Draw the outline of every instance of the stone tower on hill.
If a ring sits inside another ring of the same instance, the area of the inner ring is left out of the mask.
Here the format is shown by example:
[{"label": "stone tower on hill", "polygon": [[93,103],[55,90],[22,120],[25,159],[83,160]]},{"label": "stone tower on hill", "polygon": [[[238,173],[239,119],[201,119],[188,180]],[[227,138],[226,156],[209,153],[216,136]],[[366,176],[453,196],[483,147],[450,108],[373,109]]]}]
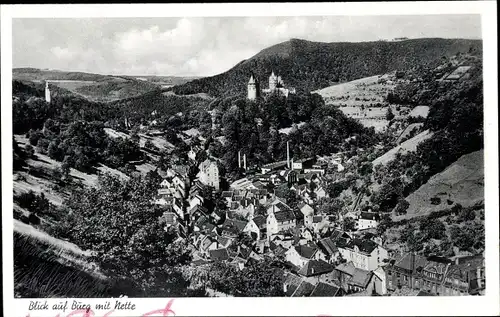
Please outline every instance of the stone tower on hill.
[{"label": "stone tower on hill", "polygon": [[252,74],[248,83],[247,88],[248,93],[247,95],[247,99],[251,100],[255,100],[260,97],[260,88],[258,80]]},{"label": "stone tower on hill", "polygon": [[51,93],[49,88],[49,84],[47,80],[46,82],[45,91],[45,99],[47,103],[50,103],[51,101]]}]

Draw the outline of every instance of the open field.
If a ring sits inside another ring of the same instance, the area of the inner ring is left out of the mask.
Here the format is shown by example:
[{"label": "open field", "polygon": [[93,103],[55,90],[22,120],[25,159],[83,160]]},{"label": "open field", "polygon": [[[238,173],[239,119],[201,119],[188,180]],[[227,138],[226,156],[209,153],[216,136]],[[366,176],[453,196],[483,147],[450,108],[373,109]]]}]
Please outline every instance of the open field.
[{"label": "open field", "polygon": [[386,97],[389,92],[393,90],[396,84],[396,80],[393,74],[387,74],[383,75],[367,77],[344,83],[331,86],[314,92],[322,96],[326,104],[338,107],[347,116],[358,120],[366,127],[374,127],[377,132],[383,131],[388,126],[389,121],[385,119],[389,107],[390,107],[396,119],[405,117],[410,110],[406,107],[395,105],[390,105],[386,103]]},{"label": "open field", "polygon": [[374,167],[379,164],[386,164],[394,159],[397,153],[404,154],[411,151],[415,151],[418,145],[422,142],[430,138],[433,134],[431,131],[427,130],[422,132],[414,137],[404,142],[390,150],[381,156],[375,159],[372,163]]},{"label": "open field", "polygon": [[[454,204],[459,203],[464,207],[468,207],[480,202],[484,201],[484,157],[483,149],[463,156],[440,173],[435,175],[426,183],[406,198],[410,205],[405,215],[396,218],[401,219],[427,214],[431,212],[446,209],[450,207],[448,200]],[[439,197],[440,203],[436,205],[431,204],[431,198]]]}]

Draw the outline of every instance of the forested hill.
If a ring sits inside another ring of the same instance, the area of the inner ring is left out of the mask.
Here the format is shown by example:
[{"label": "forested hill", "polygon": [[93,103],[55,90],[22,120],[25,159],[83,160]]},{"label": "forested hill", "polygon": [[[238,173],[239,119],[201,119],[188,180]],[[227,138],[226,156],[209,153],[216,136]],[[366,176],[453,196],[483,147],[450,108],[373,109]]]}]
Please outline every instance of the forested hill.
[{"label": "forested hill", "polygon": [[268,85],[268,78],[272,70],[283,78],[285,85],[294,87],[300,91],[307,92],[333,85],[334,83],[349,81],[364,77],[376,75],[398,70],[406,70],[414,67],[437,66],[443,56],[449,57],[458,53],[471,53],[477,56],[482,54],[482,40],[452,39],[430,38],[428,39],[417,39],[394,42],[379,41],[375,42],[345,43],[329,43],[313,42],[295,39],[269,47],[247,60],[241,62],[228,71],[218,75],[194,80],[185,84],[173,87],[173,91],[177,94],[207,93],[213,96],[227,96],[245,93],[248,80],[251,72],[255,74],[264,88]]}]

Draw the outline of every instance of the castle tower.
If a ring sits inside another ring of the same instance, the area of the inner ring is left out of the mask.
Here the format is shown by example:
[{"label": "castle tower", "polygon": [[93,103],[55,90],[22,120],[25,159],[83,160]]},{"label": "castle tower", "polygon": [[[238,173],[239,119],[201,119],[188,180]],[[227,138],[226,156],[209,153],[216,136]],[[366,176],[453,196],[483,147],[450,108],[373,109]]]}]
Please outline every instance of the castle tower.
[{"label": "castle tower", "polygon": [[247,89],[248,93],[247,98],[250,100],[256,100],[260,95],[260,91],[259,82],[254,78],[253,74],[252,74],[248,83]]},{"label": "castle tower", "polygon": [[46,81],[45,92],[45,99],[47,103],[50,103],[51,101],[51,95],[49,87],[49,85],[48,81]]},{"label": "castle tower", "polygon": [[275,90],[278,84],[278,78],[274,73],[274,71],[272,71],[272,73],[269,78],[269,90],[273,91],[274,90]]}]

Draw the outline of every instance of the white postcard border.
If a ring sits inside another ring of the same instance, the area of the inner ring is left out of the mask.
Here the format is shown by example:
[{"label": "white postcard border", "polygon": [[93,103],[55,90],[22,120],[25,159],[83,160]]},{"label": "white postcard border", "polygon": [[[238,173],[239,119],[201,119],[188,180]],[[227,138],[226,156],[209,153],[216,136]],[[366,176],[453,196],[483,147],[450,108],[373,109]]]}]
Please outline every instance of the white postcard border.
[{"label": "white postcard border", "polygon": [[[12,121],[11,97],[12,85],[12,18],[31,17],[142,17],[175,16],[242,16],[365,15],[473,14],[481,14],[482,18],[484,69],[484,111],[485,157],[486,276],[487,280],[486,295],[481,297],[361,297],[323,298],[176,298],[172,306],[177,316],[215,316],[288,315],[292,316],[319,315],[472,315],[499,313],[499,273],[498,154],[498,127],[497,64],[496,1],[461,1],[457,2],[421,2],[339,3],[227,4],[114,5],[39,5],[1,6],[1,33],[1,68],[2,132],[2,197],[3,273],[4,315],[25,317],[30,299],[13,299],[13,261],[12,212]],[[144,299],[131,299],[137,306],[137,315],[164,307],[169,299],[148,298]],[[106,299],[80,299],[88,303],[104,302]],[[39,316],[53,317],[57,314],[39,314],[32,312],[30,317]],[[121,314],[117,312],[110,316],[131,316],[129,311]]]}]

